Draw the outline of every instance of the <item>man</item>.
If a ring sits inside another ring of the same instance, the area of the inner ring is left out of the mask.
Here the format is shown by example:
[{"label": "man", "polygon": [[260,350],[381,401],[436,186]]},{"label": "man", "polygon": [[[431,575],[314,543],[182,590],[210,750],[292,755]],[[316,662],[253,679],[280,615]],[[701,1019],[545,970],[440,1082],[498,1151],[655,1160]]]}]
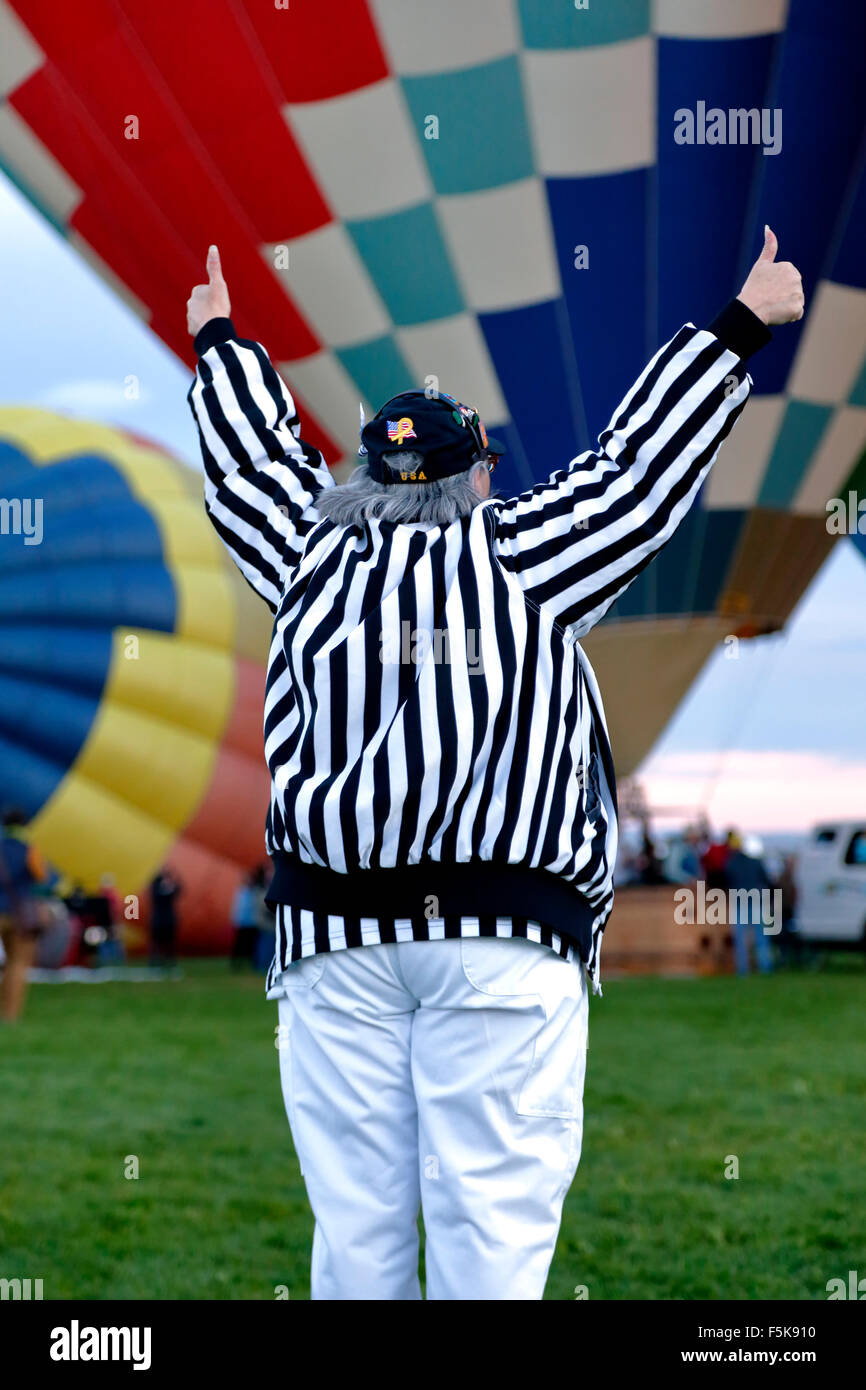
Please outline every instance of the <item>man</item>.
[{"label": "man", "polygon": [[169,867],[162,867],[151,882],[150,964],[152,968],[174,967],[176,962],[177,899],[182,891],[182,886]]},{"label": "man", "polygon": [[617,833],[613,769],[599,691],[577,639],[589,630],[666,542],[688,510],[750,391],[745,359],[771,337],[767,326],[803,316],[802,286],[794,266],[777,263],[770,230],[741,294],[707,330],[687,325],[653,358],[591,451],[516,499],[491,498],[489,474],[500,451],[474,412],[452,398],[408,392],[390,401],[362,430],[361,462],[350,481],[337,488],[318,451],[303,442],[292,398],[259,344],[237,339],[216,247],[208,253],[208,284],[193,289],[187,312],[199,364],[189,400],[201,434],[207,511],[238,566],[275,615],[265,703],[265,753],[273,779],[265,844],[275,863],[276,949],[268,995],[279,999],[281,1075],[288,1116],[315,1218],[311,1296],[326,1299],[419,1299],[417,1213],[423,1208],[429,1299],[540,1299],[581,1145],[589,979],[598,990],[600,937],[611,908]]},{"label": "man", "polygon": [[759,856],[748,852],[739,833],[732,828],[727,835],[728,853],[723,867],[724,884],[727,892],[737,974],[742,976],[750,974],[750,942],[753,946],[758,971],[769,974],[774,966],[767,930],[779,931],[782,924],[766,919],[764,913],[771,886],[765,867]]}]

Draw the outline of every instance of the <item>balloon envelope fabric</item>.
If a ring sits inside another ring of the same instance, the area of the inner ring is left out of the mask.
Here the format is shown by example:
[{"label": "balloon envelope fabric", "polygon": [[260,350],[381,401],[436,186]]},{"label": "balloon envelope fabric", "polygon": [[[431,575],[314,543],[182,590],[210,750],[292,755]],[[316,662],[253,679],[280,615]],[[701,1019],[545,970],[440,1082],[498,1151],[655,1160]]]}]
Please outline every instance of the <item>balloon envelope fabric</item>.
[{"label": "balloon envelope fabric", "polygon": [[8,521],[0,554],[0,804],[23,811],[35,841],[60,872],[91,890],[109,873],[123,895],[140,899],[155,870],[168,860],[185,882],[182,918],[186,949],[211,949],[227,940],[229,900],[242,871],[264,859],[263,829],[268,789],[261,748],[261,706],[268,627],[256,599],[237,578],[203,511],[197,474],[163,451],[120,431],[32,409],[0,409],[0,477]]},{"label": "balloon envelope fabric", "polygon": [[611,0],[583,5],[535,0],[348,0],[329,5],[191,1],[172,7],[125,0],[84,0],[59,10],[52,0],[0,0],[0,36],[4,43],[0,164],[180,357],[191,360],[181,310],[211,241],[219,243],[240,333],[264,341],[296,394],[307,435],[337,467],[356,459],[359,401],[369,417],[390,395],[412,387],[437,387],[477,406],[488,428],[508,443],[495,483],[505,495],[531,486],[591,444],[653,351],[685,321],[705,324],[743,282],[768,222],[803,274],[809,312],[804,322],[781,330],[755,364],[756,395],[676,539],[612,609],[586,646],[600,665],[621,771],[641,760],[720,636],[774,631],[782,624],[828,552],[825,503],[845,490],[866,446],[866,170],[866,6],[829,0]]}]

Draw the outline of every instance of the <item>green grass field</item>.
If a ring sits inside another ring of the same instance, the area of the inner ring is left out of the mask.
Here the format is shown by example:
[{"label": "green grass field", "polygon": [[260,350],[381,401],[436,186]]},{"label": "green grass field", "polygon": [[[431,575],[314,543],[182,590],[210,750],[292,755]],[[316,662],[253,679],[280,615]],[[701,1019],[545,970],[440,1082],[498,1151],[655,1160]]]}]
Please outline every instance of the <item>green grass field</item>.
[{"label": "green grass field", "polygon": [[[585,1284],[591,1299],[824,1299],[827,1279],[866,1269],[863,1162],[866,1103],[866,974],[861,961],[840,959],[827,970],[747,979],[610,981],[591,1012],[584,1150],[569,1198],[546,1296],[569,1300]],[[223,961],[188,963],[180,982],[35,985],[23,1024],[1,1031],[3,1120],[0,1126],[0,1277],[43,1278],[45,1298],[272,1299],[275,1285],[287,1285],[292,1299],[309,1298],[308,1263],[312,1222],[284,1116],[273,1035],[277,1007],[264,1001],[260,977],[231,978]],[[123,1177],[128,1154],[139,1157],[139,1180]],[[739,1159],[739,1179],[724,1178],[728,1155]]]}]

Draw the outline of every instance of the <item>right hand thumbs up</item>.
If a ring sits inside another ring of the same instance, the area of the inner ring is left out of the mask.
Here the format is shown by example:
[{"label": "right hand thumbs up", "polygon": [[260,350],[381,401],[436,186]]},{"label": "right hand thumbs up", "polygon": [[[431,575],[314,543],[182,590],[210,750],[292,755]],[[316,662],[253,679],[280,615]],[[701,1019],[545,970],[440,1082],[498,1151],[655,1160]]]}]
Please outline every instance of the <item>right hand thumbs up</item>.
[{"label": "right hand thumbs up", "polygon": [[792,262],[778,262],[774,259],[778,250],[777,238],[769,226],[765,226],[764,245],[738,297],[744,303],[767,325],[782,324],[802,319],[804,311],[804,297],[801,277]]}]

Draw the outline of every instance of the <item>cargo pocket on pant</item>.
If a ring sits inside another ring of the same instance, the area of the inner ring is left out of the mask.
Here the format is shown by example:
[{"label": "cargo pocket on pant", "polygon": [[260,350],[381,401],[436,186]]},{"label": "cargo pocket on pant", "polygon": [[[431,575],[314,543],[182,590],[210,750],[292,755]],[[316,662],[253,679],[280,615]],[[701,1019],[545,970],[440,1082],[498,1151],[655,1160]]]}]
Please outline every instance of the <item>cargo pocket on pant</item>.
[{"label": "cargo pocket on pant", "polygon": [[[582,1108],[586,1055],[586,1033],[584,1021],[578,1002],[567,997],[554,1002],[536,1039],[532,1066],[522,1088],[518,1102],[518,1113],[528,1116],[545,1117],[574,1121],[582,1115]],[[560,960],[562,967],[576,973],[583,967]]]},{"label": "cargo pocket on pant", "polygon": [[527,1059],[525,1067],[510,1069],[515,1084],[509,1086],[516,1112],[522,1116],[573,1121],[581,1117],[586,1055],[587,987],[582,964],[563,960],[547,947],[523,938],[464,938],[461,943],[463,974],[474,989],[491,1000],[491,1006],[515,1015],[515,1035],[519,1031],[518,1018],[525,1023]]}]

